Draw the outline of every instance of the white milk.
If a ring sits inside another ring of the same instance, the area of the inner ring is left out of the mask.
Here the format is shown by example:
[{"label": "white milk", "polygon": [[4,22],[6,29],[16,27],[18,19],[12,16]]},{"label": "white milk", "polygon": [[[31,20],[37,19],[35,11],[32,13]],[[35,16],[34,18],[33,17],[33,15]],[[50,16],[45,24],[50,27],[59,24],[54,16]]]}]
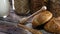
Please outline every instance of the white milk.
[{"label": "white milk", "polygon": [[3,18],[7,17],[8,13],[9,13],[9,9],[10,5],[9,0],[0,0],[0,17],[5,17]]}]

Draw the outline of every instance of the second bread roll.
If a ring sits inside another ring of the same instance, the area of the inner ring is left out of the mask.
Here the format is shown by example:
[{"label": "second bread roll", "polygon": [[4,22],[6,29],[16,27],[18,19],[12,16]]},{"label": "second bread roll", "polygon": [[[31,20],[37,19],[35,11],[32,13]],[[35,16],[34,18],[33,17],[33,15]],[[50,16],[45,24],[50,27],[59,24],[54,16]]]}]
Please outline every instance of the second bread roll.
[{"label": "second bread roll", "polygon": [[44,28],[46,28],[44,29],[50,32],[55,33],[56,33],[60,34],[60,17],[58,18],[53,18],[46,24]]}]

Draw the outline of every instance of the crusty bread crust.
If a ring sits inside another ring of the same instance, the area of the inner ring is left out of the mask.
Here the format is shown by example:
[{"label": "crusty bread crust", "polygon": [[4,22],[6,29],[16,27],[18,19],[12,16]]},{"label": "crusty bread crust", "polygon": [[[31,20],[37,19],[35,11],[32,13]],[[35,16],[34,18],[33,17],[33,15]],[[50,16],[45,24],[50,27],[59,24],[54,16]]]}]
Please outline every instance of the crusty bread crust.
[{"label": "crusty bread crust", "polygon": [[56,18],[53,18],[44,26],[45,30],[46,30],[50,32],[56,33],[60,33],[60,19]]},{"label": "crusty bread crust", "polygon": [[32,22],[33,26],[35,26],[35,27],[42,24],[46,23],[48,21],[52,18],[52,13],[48,11],[43,11],[37,15],[33,17]]}]

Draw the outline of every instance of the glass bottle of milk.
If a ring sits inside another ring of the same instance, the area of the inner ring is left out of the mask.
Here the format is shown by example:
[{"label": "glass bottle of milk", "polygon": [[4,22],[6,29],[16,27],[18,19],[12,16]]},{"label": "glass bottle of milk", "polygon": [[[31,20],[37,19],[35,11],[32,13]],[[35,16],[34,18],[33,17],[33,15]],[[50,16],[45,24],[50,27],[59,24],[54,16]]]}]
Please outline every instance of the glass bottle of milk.
[{"label": "glass bottle of milk", "polygon": [[7,17],[9,13],[10,5],[9,0],[0,0],[0,17],[6,18]]}]

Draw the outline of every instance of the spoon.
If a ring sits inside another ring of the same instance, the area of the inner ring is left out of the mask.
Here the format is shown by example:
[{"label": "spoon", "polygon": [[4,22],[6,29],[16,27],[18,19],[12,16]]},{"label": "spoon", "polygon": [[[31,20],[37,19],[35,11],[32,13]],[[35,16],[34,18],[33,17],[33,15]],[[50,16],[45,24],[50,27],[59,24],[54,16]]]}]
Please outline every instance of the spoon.
[{"label": "spoon", "polygon": [[21,23],[19,24],[25,24],[27,20],[29,20],[31,17],[36,16],[34,15],[41,13],[39,12],[47,9],[46,5],[45,7],[44,5],[41,9],[29,16],[21,19],[19,22]]}]

